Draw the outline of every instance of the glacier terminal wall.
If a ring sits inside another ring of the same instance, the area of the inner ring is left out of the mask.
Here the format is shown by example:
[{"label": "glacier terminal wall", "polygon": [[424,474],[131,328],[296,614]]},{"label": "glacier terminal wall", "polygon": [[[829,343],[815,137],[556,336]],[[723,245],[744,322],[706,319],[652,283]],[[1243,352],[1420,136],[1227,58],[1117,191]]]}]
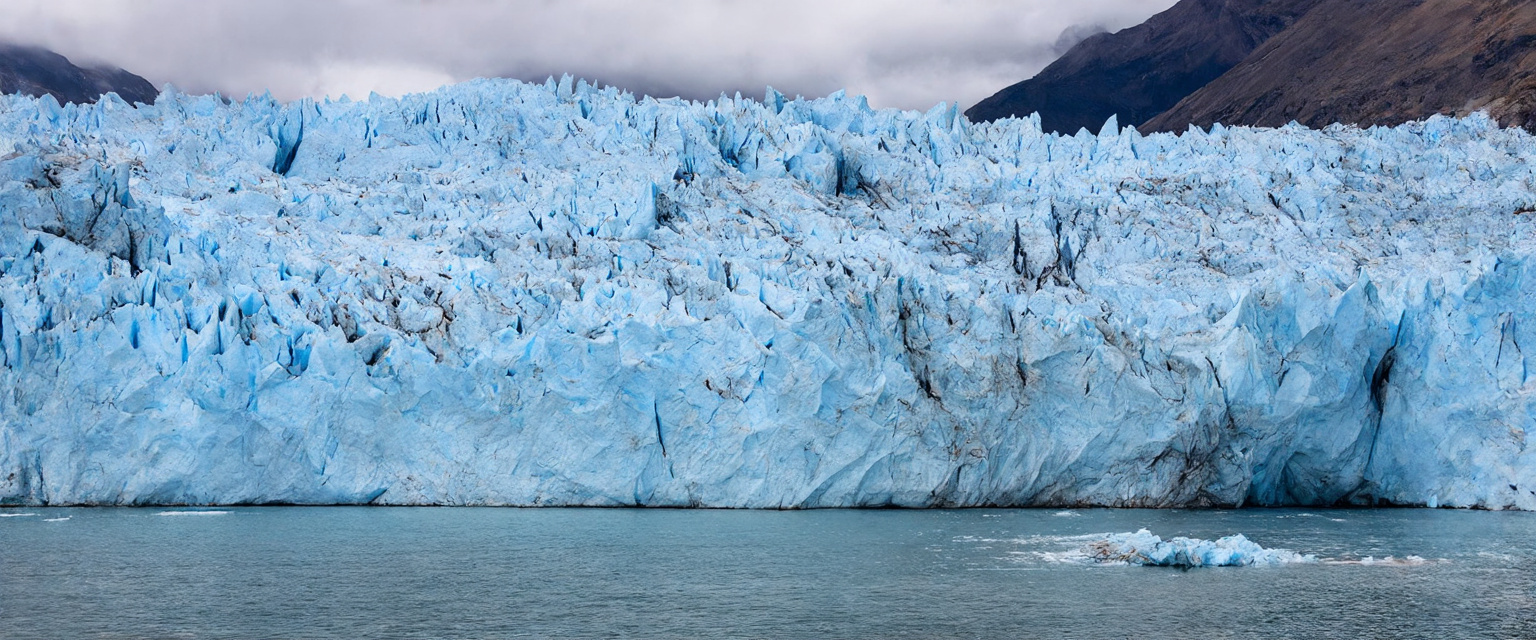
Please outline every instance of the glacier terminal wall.
[{"label": "glacier terminal wall", "polygon": [[1536,272],[1534,139],[1478,116],[1371,129],[1228,128],[1146,136],[1110,123],[1100,135],[1043,135],[1036,119],[971,124],[949,105],[925,113],[872,109],[861,98],[659,101],[567,79],[540,84],[482,80],[397,99],[281,102],[167,94],[138,109],[111,98],[86,106],[0,96],[0,504],[436,504],[750,507],[1146,505],[1151,506],[1387,504],[1536,509],[1536,461],[1526,442],[1536,416]]}]

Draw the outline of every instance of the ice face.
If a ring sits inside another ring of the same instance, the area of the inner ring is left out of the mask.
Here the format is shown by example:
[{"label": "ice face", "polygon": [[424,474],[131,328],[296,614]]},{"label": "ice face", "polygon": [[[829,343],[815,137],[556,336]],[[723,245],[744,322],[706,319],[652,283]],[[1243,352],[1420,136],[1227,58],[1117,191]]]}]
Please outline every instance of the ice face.
[{"label": "ice face", "polygon": [[944,105],[926,113],[871,110],[861,98],[655,101],[567,80],[539,85],[483,80],[397,100],[282,103],[172,94],[137,110],[111,98],[85,108],[20,97],[0,98],[0,210],[0,502],[34,504],[384,503],[780,507],[983,505],[1148,506],[1370,502],[1536,509],[1536,466],[1525,442],[1535,408],[1526,349],[1533,345],[1532,138],[1478,117],[1369,129],[1227,129],[1148,137],[1110,125],[1101,136],[1043,136],[1035,119],[973,125]]}]

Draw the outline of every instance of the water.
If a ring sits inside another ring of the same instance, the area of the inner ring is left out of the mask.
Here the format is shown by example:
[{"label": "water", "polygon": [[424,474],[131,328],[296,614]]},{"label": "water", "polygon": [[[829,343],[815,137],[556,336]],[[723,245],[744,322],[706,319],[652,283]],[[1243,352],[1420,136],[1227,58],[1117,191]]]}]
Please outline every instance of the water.
[{"label": "water", "polygon": [[[1082,511],[1026,510],[749,512],[642,510],[323,508],[230,508],[219,514],[167,516],[165,509],[5,509],[0,518],[0,638],[695,637],[923,638],[1536,638],[1536,514],[1410,510]],[[1420,565],[1311,564],[1183,571],[1127,566],[1092,566],[1052,559],[1083,544],[1071,537],[1144,528],[1163,536],[1215,537],[1242,532],[1258,543],[1338,559],[1422,556]]]}]

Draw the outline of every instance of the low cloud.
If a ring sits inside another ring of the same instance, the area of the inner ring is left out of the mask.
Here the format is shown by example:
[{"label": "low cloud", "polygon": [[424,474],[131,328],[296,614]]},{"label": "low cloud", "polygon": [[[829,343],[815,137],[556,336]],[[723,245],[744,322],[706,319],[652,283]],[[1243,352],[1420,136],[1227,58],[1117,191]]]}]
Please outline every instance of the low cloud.
[{"label": "low cloud", "polygon": [[707,99],[727,92],[760,97],[766,84],[787,93],[817,96],[839,89],[868,96],[878,106],[924,109],[944,100],[968,105],[1036,73],[1059,54],[1061,44],[1082,34],[1131,26],[1172,5],[1174,0],[715,0],[525,0],[517,2],[482,0],[5,0],[0,39],[47,46],[81,63],[111,64],[187,91],[242,95],[269,91],[279,99],[346,94],[360,98],[373,91],[393,96],[478,77],[497,76],[537,81],[567,73],[650,95]]}]

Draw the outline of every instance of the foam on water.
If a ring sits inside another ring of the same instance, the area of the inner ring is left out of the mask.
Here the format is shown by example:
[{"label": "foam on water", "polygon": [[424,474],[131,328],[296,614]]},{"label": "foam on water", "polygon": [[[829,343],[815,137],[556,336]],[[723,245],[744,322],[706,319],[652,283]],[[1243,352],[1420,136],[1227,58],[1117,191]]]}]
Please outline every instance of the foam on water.
[{"label": "foam on water", "polygon": [[[1369,556],[1357,559],[1328,559],[1321,561],[1325,564],[1338,565],[1380,566],[1387,567],[1420,566],[1431,564],[1432,561],[1417,555],[1409,555],[1402,558],[1397,558],[1393,556],[1387,556],[1380,558]],[[1434,562],[1446,563],[1451,561],[1443,558]]]}]

